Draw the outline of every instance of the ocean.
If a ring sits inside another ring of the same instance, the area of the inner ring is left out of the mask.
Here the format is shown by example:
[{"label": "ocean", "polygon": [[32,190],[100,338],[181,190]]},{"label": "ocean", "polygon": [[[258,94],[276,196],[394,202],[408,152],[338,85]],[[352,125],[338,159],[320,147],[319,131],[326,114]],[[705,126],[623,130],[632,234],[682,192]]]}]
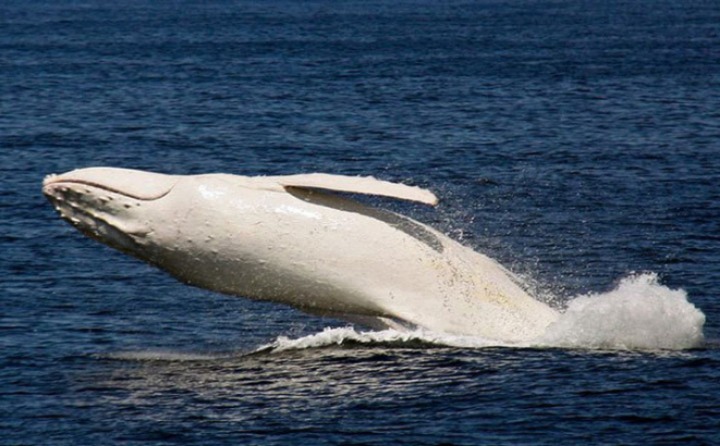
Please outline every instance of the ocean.
[{"label": "ocean", "polygon": [[[463,0],[339,0],[193,1],[5,0],[0,5],[0,288],[0,445],[168,444],[257,445],[567,445],[590,444],[720,445],[720,31],[720,4],[716,1]],[[565,312],[542,343],[518,346],[423,331],[375,331],[274,304],[221,295],[184,285],[159,270],[88,239],[60,219],[40,191],[44,176],[89,166],[113,166],[177,174],[221,172],[249,176],[318,172],[371,176],[432,189],[441,199],[437,208],[376,198],[366,199],[371,205],[408,215],[499,261],[519,276],[529,293]]]}]

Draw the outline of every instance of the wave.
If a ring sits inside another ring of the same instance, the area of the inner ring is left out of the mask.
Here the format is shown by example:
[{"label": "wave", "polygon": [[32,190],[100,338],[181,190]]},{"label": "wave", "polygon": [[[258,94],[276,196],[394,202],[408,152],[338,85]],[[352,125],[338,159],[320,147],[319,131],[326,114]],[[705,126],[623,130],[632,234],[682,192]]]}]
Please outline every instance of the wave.
[{"label": "wave", "polygon": [[453,335],[428,331],[420,329],[409,331],[390,329],[378,331],[359,331],[354,327],[345,327],[341,328],[326,328],[322,332],[295,339],[281,336],[271,343],[261,347],[256,351],[268,351],[277,352],[334,346],[357,346],[366,345],[400,347],[434,347],[479,348],[498,346],[507,346],[508,344],[477,337]]}]

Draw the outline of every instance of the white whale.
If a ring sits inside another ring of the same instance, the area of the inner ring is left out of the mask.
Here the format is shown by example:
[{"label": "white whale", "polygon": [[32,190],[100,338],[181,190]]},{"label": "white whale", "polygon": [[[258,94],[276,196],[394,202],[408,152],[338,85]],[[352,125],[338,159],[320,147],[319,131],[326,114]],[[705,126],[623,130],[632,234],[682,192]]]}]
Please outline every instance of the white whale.
[{"label": "white whale", "polygon": [[42,190],[63,217],[88,236],[167,271],[182,282],[223,293],[286,304],[312,314],[343,319],[374,328],[419,328],[452,334],[478,336],[503,342],[522,343],[539,337],[558,316],[557,311],[527,295],[512,274],[495,261],[456,242],[428,226],[401,215],[370,207],[327,191],[337,191],[388,196],[435,205],[437,198],[427,190],[365,177],[350,177],[324,174],[254,177],[219,174],[180,176],[113,168],[89,168],[46,177]]}]

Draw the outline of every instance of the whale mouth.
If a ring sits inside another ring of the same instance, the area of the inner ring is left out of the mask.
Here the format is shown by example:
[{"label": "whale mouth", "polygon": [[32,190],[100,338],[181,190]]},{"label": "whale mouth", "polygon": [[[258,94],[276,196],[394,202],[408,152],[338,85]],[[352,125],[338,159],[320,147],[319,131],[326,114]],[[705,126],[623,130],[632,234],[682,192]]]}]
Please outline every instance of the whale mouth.
[{"label": "whale mouth", "polygon": [[[107,205],[118,201],[108,195],[106,190],[83,184],[83,192],[94,189],[94,192],[104,192],[104,196],[99,198],[90,194],[79,193],[72,188],[73,184],[78,187],[78,183],[57,182],[43,187],[43,192],[62,218],[86,236],[126,253],[131,254],[137,249],[138,241],[143,239],[150,233],[149,229],[122,218],[111,208]],[[123,208],[130,208],[130,204],[124,203]],[[116,197],[125,198],[121,194]]]},{"label": "whale mouth", "polygon": [[132,253],[140,241],[152,231],[141,222],[132,218],[127,218],[130,212],[142,205],[143,201],[108,189],[83,182],[63,181],[49,182],[43,186],[43,193],[53,205],[61,217],[82,233],[91,238],[106,244],[123,252]]},{"label": "whale mouth", "polygon": [[132,253],[139,243],[143,243],[152,230],[144,219],[138,218],[143,206],[168,195],[178,181],[176,176],[113,168],[90,168],[72,171],[61,175],[48,175],[43,182],[42,192],[53,205],[63,219],[87,236],[127,253]]}]

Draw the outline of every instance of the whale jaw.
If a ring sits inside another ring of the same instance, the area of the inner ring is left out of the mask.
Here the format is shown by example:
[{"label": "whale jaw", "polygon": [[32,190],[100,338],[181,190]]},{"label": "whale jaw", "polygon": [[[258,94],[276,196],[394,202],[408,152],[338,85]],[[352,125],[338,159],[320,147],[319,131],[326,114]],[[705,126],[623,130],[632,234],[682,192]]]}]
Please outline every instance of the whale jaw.
[{"label": "whale jaw", "polygon": [[87,236],[128,254],[136,255],[138,246],[152,230],[142,219],[138,218],[145,203],[159,199],[168,194],[176,182],[173,176],[112,168],[91,168],[72,171],[61,175],[48,175],[43,182],[43,193],[59,213],[61,217]]}]

